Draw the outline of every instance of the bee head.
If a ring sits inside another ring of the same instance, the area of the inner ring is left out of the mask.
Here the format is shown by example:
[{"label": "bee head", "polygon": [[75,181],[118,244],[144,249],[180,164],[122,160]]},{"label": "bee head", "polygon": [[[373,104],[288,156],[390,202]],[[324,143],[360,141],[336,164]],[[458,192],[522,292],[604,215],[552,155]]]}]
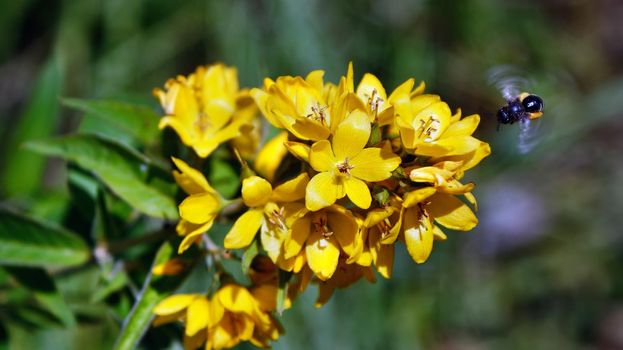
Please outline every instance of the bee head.
[{"label": "bee head", "polygon": [[512,116],[507,106],[500,108],[497,113],[497,117],[498,123],[503,124],[507,124],[512,123]]}]

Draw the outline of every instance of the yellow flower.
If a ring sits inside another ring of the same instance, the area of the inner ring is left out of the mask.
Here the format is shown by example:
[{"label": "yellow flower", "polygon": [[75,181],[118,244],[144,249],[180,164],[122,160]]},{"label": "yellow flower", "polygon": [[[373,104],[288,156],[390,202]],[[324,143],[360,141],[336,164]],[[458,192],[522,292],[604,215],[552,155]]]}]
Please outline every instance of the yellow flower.
[{"label": "yellow flower", "polygon": [[159,128],[171,127],[177,133],[184,144],[193,148],[200,157],[207,157],[222,143],[239,136],[242,125],[249,124],[256,114],[256,108],[252,103],[248,103],[248,98],[245,92],[239,92],[236,68],[227,67],[222,64],[216,64],[206,67],[198,67],[195,72],[187,77],[179,76],[175,79],[170,79],[165,85],[165,90],[154,89],[154,94],[159,100],[166,114],[159,123]]},{"label": "yellow flower", "polygon": [[432,251],[434,239],[446,240],[446,236],[443,232],[434,222],[453,230],[468,231],[475,227],[478,221],[471,209],[464,203],[453,195],[442,193],[436,193],[435,187],[424,187],[404,194],[402,204],[404,209],[402,227],[404,241],[410,255],[416,263],[426,262]]},{"label": "yellow flower", "polygon": [[264,299],[273,297],[266,293],[252,293],[247,288],[234,284],[225,284],[211,298],[198,294],[182,294],[170,296],[162,301],[154,308],[155,317],[154,326],[178,320],[184,320],[186,325],[184,344],[186,349],[194,349],[205,343],[205,349],[221,349],[234,347],[242,341],[249,341],[257,346],[266,347],[279,336],[281,327],[266,307],[271,305],[271,301]]},{"label": "yellow flower", "polygon": [[457,172],[462,166],[462,162],[447,161],[443,161],[430,166],[417,166],[406,169],[410,179],[414,182],[426,183],[430,183],[438,192],[450,194],[464,194],[472,191],[475,186],[472,182],[464,185],[457,179]]},{"label": "yellow flower", "polygon": [[[395,195],[385,207],[372,209],[368,212],[365,220],[363,224],[367,241],[367,249],[369,252],[369,262],[374,263],[379,273],[385,278],[390,278],[392,273],[394,254],[394,243],[398,237],[402,226],[403,214],[402,201]],[[356,262],[359,264],[365,265],[365,252],[362,257]]]},{"label": "yellow flower", "polygon": [[179,206],[180,220],[177,225],[176,229],[179,235],[184,237],[178,249],[178,253],[182,253],[194,243],[200,240],[203,233],[209,230],[220,211],[223,203],[223,199],[217,191],[211,187],[207,180],[200,171],[194,169],[182,160],[172,157],[172,160],[179,170],[174,170],[173,173],[175,179],[179,186],[189,195]]},{"label": "yellow flower", "polygon": [[322,79],[324,72],[320,71],[312,71],[306,78],[289,76],[279,77],[276,81],[266,78],[263,89],[252,88],[251,93],[262,113],[270,123],[279,128],[284,128],[298,138],[305,140],[318,140],[325,139],[330,135],[331,115],[327,101],[325,97]]},{"label": "yellow flower", "polygon": [[358,234],[358,225],[355,218],[351,212],[337,205],[333,205],[317,212],[309,212],[292,223],[291,233],[284,243],[286,260],[304,253],[308,265],[319,279],[326,280],[332,276],[336,269],[342,251],[349,257],[357,253],[357,248],[362,245],[361,238]]},{"label": "yellow flower", "polygon": [[403,147],[407,150],[417,155],[436,157],[444,157],[462,155],[477,152],[482,160],[488,148],[487,144],[471,136],[479,121],[479,117],[475,115],[467,117],[461,120],[461,111],[459,110],[452,116],[449,106],[436,95],[424,94],[414,94],[409,92],[411,84],[405,83],[390,100],[394,103],[395,123],[399,131]]},{"label": "yellow flower", "polygon": [[456,173],[456,178],[459,179],[463,177],[463,173],[477,165],[484,158],[491,154],[491,150],[489,144],[478,140],[471,136],[478,126],[480,119],[479,115],[472,115],[462,118],[459,110],[453,117],[453,122],[443,134],[443,138],[455,138],[464,140],[468,146],[462,148],[462,152],[456,149],[451,153],[433,157],[430,160],[431,163],[436,163],[446,161],[462,162]]},{"label": "yellow flower", "polygon": [[263,227],[262,244],[274,262],[279,254],[279,249],[275,249],[275,243],[271,241],[275,239],[281,243],[288,231],[287,218],[304,209],[303,205],[296,202],[304,198],[305,188],[309,180],[307,174],[303,173],[273,189],[269,182],[259,176],[251,176],[243,180],[242,191],[243,202],[249,209],[237,219],[225,238],[224,245],[226,249],[239,249],[248,246],[253,240],[258,230]]},{"label": "yellow flower", "polygon": [[367,209],[371,202],[371,195],[366,183],[385,180],[391,176],[391,172],[397,168],[401,161],[399,157],[385,149],[377,148],[364,148],[370,136],[371,128],[367,115],[360,111],[352,111],[337,128],[331,142],[324,140],[316,142],[312,145],[309,157],[310,164],[314,170],[319,172],[310,181],[306,190],[306,207],[310,210],[315,211],[333,204],[336,200],[347,196],[354,204],[363,209]]}]

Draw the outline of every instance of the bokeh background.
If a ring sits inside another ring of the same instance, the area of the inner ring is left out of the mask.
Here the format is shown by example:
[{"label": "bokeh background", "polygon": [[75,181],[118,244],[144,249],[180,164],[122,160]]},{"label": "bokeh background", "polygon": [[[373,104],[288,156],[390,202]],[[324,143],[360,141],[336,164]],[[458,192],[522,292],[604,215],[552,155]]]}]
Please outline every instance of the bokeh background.
[{"label": "bokeh background", "polygon": [[[615,0],[535,1],[451,0],[327,1],[162,1],[89,0],[71,1],[19,0],[0,3],[0,192],[2,203],[54,221],[63,217],[65,209],[54,204],[68,196],[62,165],[19,147],[23,142],[78,130],[114,134],[96,121],[60,105],[59,97],[114,98],[157,106],[150,90],[174,75],[190,73],[197,65],[220,61],[238,67],[242,86],[258,86],[264,76],[303,75],[314,69],[325,69],[328,80],[336,81],[352,59],[357,80],[367,71],[378,75],[389,91],[409,77],[427,81],[427,90],[441,95],[453,108],[461,107],[465,114],[479,113],[482,119],[478,137],[492,144],[493,154],[467,176],[477,183],[480,225],[470,233],[451,232],[447,242],[437,244],[429,261],[418,266],[399,248],[393,278],[372,284],[365,282],[339,292],[319,311],[313,308],[316,291],[313,287],[282,317],[287,333],[274,345],[274,349],[623,349],[623,136],[623,2]],[[15,327],[2,305],[9,288],[0,287],[1,348],[28,349],[109,349],[119,329],[119,320],[90,304],[84,286],[98,278],[86,270],[77,278],[60,279],[59,289],[79,317],[76,327]],[[537,145],[527,156],[517,153],[517,128],[507,127],[496,133],[495,111],[505,102],[488,79],[488,70],[509,64],[545,100],[546,112],[540,124]],[[173,326],[149,332],[141,345],[145,348],[180,348],[171,338],[179,329]]]}]

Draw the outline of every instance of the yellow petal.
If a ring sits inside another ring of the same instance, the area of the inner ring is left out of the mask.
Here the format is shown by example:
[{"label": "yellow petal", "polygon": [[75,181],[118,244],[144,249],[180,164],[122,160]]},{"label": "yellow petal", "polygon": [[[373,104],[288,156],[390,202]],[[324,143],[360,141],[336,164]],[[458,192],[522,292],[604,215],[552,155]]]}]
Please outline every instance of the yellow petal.
[{"label": "yellow petal", "polygon": [[255,88],[251,88],[250,94],[253,98],[260,111],[264,116],[269,123],[278,128],[283,128],[283,125],[274,115],[267,107],[270,96],[267,92],[261,89]]},{"label": "yellow petal", "polygon": [[179,171],[174,170],[173,174],[178,185],[187,193],[191,195],[203,192],[206,192],[217,193],[209,184],[207,180],[201,172],[191,167],[186,163],[180,159],[174,157],[170,157]]},{"label": "yellow petal", "polygon": [[283,131],[266,143],[259,152],[254,163],[255,170],[261,175],[272,181],[275,173],[285,155],[287,154],[288,150],[284,144],[288,140],[288,135],[287,131]]},{"label": "yellow petal", "polygon": [[178,274],[185,269],[186,265],[181,259],[174,258],[170,260],[163,263],[157,265],[152,268],[152,274],[159,276],[173,276]]},{"label": "yellow petal", "polygon": [[314,170],[321,172],[330,170],[334,167],[337,161],[335,157],[330,143],[326,140],[320,140],[322,141],[315,142],[312,146],[309,154],[309,158],[310,164]]},{"label": "yellow petal", "polygon": [[310,140],[315,141],[327,139],[330,135],[330,130],[328,126],[326,126],[315,120],[303,117],[296,120],[292,125],[290,131],[298,137],[305,140]]},{"label": "yellow petal", "polygon": [[413,87],[415,83],[415,81],[412,77],[397,87],[390,95],[388,99],[389,104],[394,104],[395,102],[404,98],[406,98],[410,100],[410,94]]},{"label": "yellow petal", "polygon": [[287,181],[280,185],[275,188],[272,194],[271,200],[277,202],[293,202],[305,198],[305,190],[307,185],[309,181],[309,176],[305,171],[296,177]]},{"label": "yellow petal", "polygon": [[333,237],[335,237],[339,243],[341,248],[349,255],[353,255],[357,247],[364,242],[357,242],[358,237],[360,241],[362,237],[357,235],[358,231],[358,226],[356,221],[350,211],[337,211],[327,210],[327,220],[329,228],[333,233]]},{"label": "yellow petal", "polygon": [[477,225],[478,221],[476,217],[469,207],[455,196],[451,195],[437,193],[429,198],[430,203],[427,207],[428,212],[432,215],[435,221],[448,228],[456,230],[467,231],[472,229]]},{"label": "yellow petal", "polygon": [[422,188],[408,192],[403,195],[403,201],[402,205],[406,208],[412,207],[417,204],[423,202],[427,198],[434,194],[437,190],[433,187],[426,187]]},{"label": "yellow petal", "polygon": [[187,349],[196,349],[200,347],[206,341],[207,335],[207,331],[203,330],[205,331],[199,332],[196,333],[196,334],[192,336],[184,335],[183,344],[184,348]]},{"label": "yellow petal", "polygon": [[156,315],[160,315],[160,316],[173,314],[185,309],[199,296],[196,294],[176,294],[178,295],[173,295],[163,300],[154,307],[153,311]]},{"label": "yellow petal", "polygon": [[389,245],[394,243],[398,237],[402,228],[403,217],[405,210],[400,210],[399,214],[398,212],[398,217],[394,222],[390,229],[388,234],[384,237],[381,238],[381,243],[385,245]]},{"label": "yellow petal", "polygon": [[272,187],[270,183],[264,179],[258,176],[251,176],[244,179],[242,185],[242,197],[244,202],[246,206],[251,207],[255,207],[262,206],[268,202],[272,193]]},{"label": "yellow petal", "polygon": [[397,168],[400,165],[401,159],[390,151],[383,149],[374,147],[364,149],[348,163],[354,168],[350,170],[351,175],[360,179],[371,182],[385,180],[391,176],[391,172]]},{"label": "yellow petal", "polygon": [[239,312],[244,313],[250,316],[254,315],[258,306],[257,302],[251,293],[245,288],[241,286],[233,284],[227,284],[217,291],[216,296],[225,309],[234,312]]},{"label": "yellow petal", "polygon": [[[404,148],[409,149],[414,149],[416,145],[416,133],[413,127],[406,118],[405,114],[410,113],[410,111],[401,113],[396,111],[395,123],[399,130],[400,134],[401,141]],[[395,108],[398,109],[402,105],[396,105]]]},{"label": "yellow petal", "polygon": [[350,113],[338,126],[332,140],[333,151],[336,158],[341,161],[345,159],[351,159],[359,153],[364,147],[368,141],[371,131],[371,125],[367,115],[363,111],[355,110]]},{"label": "yellow petal", "polygon": [[324,237],[320,232],[313,232],[308,238],[306,245],[306,255],[309,266],[319,279],[326,280],[330,278],[336,270],[340,253],[340,251],[336,241],[332,236]]},{"label": "yellow petal", "polygon": [[181,318],[182,320],[185,315],[185,314],[184,310],[183,310],[176,313],[165,315],[159,316],[161,315],[156,315],[153,320],[152,322],[152,326],[155,327],[165,324],[180,320]]},{"label": "yellow petal", "polygon": [[258,303],[260,307],[263,311],[272,311],[276,309],[277,287],[273,285],[267,284],[263,284],[252,289],[251,292],[254,298]]},{"label": "yellow petal", "polygon": [[464,118],[457,122],[451,124],[446,130],[443,135],[444,138],[449,138],[457,136],[468,136],[473,134],[477,127],[480,121],[479,115],[471,115]]},{"label": "yellow petal", "polygon": [[224,239],[224,247],[227,249],[237,249],[246,247],[252,242],[263,221],[263,211],[261,207],[257,209],[250,209],[238,218]]},{"label": "yellow petal", "polygon": [[376,268],[380,275],[387,279],[391,278],[393,266],[394,258],[394,244],[380,244],[375,263]]},{"label": "yellow petal", "polygon": [[260,231],[260,236],[262,247],[266,252],[268,256],[273,262],[277,262],[282,252],[281,250],[283,241],[283,236],[285,236],[280,228],[273,228],[267,224],[263,224]]},{"label": "yellow petal", "polygon": [[311,217],[308,215],[299,219],[293,223],[291,231],[290,236],[285,243],[285,258],[288,259],[295,256],[300,252],[308,237],[310,233],[311,221]]},{"label": "yellow petal", "polygon": [[410,208],[406,210],[405,215],[403,220],[405,244],[410,255],[416,263],[420,264],[426,261],[430,255],[433,245],[433,234],[429,219],[422,218],[422,214],[416,210]]},{"label": "yellow petal", "polygon": [[419,95],[423,94],[426,85],[424,81],[421,81],[415,89],[415,90],[412,91],[411,96],[413,98]]},{"label": "yellow petal", "polygon": [[356,94],[360,97],[359,98],[367,104],[370,111],[373,115],[387,108],[387,98],[386,91],[377,77],[367,72],[363,77],[357,88]]},{"label": "yellow petal", "polygon": [[206,297],[197,297],[188,307],[187,312],[185,334],[188,336],[193,336],[198,332],[207,328],[209,324],[209,303]]},{"label": "yellow petal", "polygon": [[317,299],[314,304],[314,307],[319,308],[323,306],[329,300],[332,295],[335,288],[332,284],[328,283],[320,283],[318,289],[319,291]]},{"label": "yellow petal", "polygon": [[[213,221],[210,221],[204,224],[200,225],[189,223],[185,220],[181,219],[176,228],[178,233],[184,237],[178,248],[178,254],[181,254],[188,249],[191,245],[196,243],[201,239],[202,235],[210,229],[213,225]],[[180,232],[188,232],[184,234]]]},{"label": "yellow petal", "polygon": [[195,194],[188,197],[179,205],[179,213],[182,218],[192,223],[201,224],[208,222],[213,221],[220,208],[220,201],[216,196],[210,193],[198,193],[200,194]]},{"label": "yellow petal", "polygon": [[303,143],[291,141],[289,141],[284,143],[285,146],[290,153],[297,158],[305,162],[309,163],[309,159],[310,153],[311,150],[309,146]]},{"label": "yellow petal", "polygon": [[171,127],[178,135],[183,143],[188,146],[190,146],[196,141],[196,137],[190,133],[186,125],[185,125],[178,119],[174,117],[167,117],[162,118],[159,123],[158,126],[161,130],[167,127]]},{"label": "yellow petal", "polygon": [[411,107],[414,114],[418,114],[421,111],[435,103],[441,101],[440,96],[431,94],[422,94],[424,95],[419,95],[411,99]]},{"label": "yellow petal", "polygon": [[337,198],[339,193],[338,185],[333,175],[328,172],[322,172],[315,175],[309,182],[306,188],[305,204],[308,210],[315,211],[333,204]]},{"label": "yellow petal", "polygon": [[447,239],[447,237],[445,233],[436,225],[433,225],[433,231],[434,239],[437,240],[443,241]]},{"label": "yellow petal", "polygon": [[214,326],[220,322],[224,315],[225,311],[224,307],[218,299],[219,298],[215,297],[210,300],[209,305],[209,316],[208,318],[209,322],[209,326],[210,328]]},{"label": "yellow petal", "polygon": [[349,177],[344,182],[344,187],[347,195],[350,200],[357,206],[362,209],[368,209],[371,204],[371,195],[369,190],[367,184],[363,181],[354,177]]},{"label": "yellow petal", "polygon": [[204,158],[210,155],[220,144],[232,139],[241,135],[241,129],[246,125],[247,121],[243,119],[233,121],[222,129],[218,130],[213,134],[209,134],[202,139],[194,143],[193,147],[200,157]]},{"label": "yellow petal", "polygon": [[345,89],[346,87],[346,91],[350,92],[354,92],[354,72],[353,65],[352,61],[350,61],[347,68],[347,73],[345,83],[346,81]]},{"label": "yellow petal", "polygon": [[311,72],[306,76],[305,81],[309,84],[315,89],[319,91],[323,91],[323,77],[325,72],[322,70],[316,70]]},{"label": "yellow petal", "polygon": [[[444,138],[434,142],[435,145],[448,149],[444,155],[444,156],[448,156],[466,154],[475,151],[483,142],[471,136],[455,136],[451,138]],[[440,156],[437,154],[432,154],[432,156]]]},{"label": "yellow petal", "polygon": [[388,206],[381,208],[375,208],[370,210],[366,213],[366,217],[363,225],[368,228],[372,227],[389,217],[394,213],[395,209],[393,206]]}]

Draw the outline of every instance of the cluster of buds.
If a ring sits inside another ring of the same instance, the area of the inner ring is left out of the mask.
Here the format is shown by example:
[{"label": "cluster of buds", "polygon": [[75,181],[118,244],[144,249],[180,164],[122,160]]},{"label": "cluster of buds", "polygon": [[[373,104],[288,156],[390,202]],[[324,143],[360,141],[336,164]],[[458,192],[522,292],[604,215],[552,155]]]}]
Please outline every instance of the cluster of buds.
[{"label": "cluster of buds", "polygon": [[[281,288],[285,287],[288,304],[312,282],[319,285],[318,307],[326,302],[336,288],[344,288],[363,278],[375,281],[375,271],[384,278],[391,278],[396,244],[402,242],[415,263],[423,263],[429,258],[435,242],[447,239],[442,227],[453,230],[469,231],[477,224],[475,197],[471,194],[475,184],[460,182],[466,172],[491,153],[489,145],[471,136],[480,122],[478,114],[462,117],[460,109],[454,112],[437,95],[425,94],[423,82],[416,86],[414,78],[407,80],[388,95],[380,81],[372,74],[365,74],[355,90],[352,64],[337,84],[324,82],[324,71],[313,71],[305,77],[282,76],[274,80],[266,78],[261,89],[239,90],[235,69],[219,65],[198,68],[194,74],[167,82],[165,89],[155,91],[166,113],[159,126],[173,128],[184,144],[192,148],[200,159],[207,158],[221,143],[237,154],[242,164],[242,181],[241,200],[246,209],[234,212],[236,219],[221,245],[225,250],[234,251],[255,245],[261,247],[257,258],[265,265],[270,264],[274,283],[269,296],[277,298],[277,274]],[[231,206],[208,182],[203,174],[180,159],[174,158],[176,181],[189,196],[179,205],[180,218],[176,231],[184,238],[179,248],[180,254],[193,244],[201,243],[216,219],[225,216],[223,208]],[[262,125],[267,123],[279,131],[260,146]],[[214,348],[229,347],[230,343],[212,342],[208,326],[208,336],[201,339]],[[261,339],[272,339],[279,333],[261,331],[269,336]]]}]

